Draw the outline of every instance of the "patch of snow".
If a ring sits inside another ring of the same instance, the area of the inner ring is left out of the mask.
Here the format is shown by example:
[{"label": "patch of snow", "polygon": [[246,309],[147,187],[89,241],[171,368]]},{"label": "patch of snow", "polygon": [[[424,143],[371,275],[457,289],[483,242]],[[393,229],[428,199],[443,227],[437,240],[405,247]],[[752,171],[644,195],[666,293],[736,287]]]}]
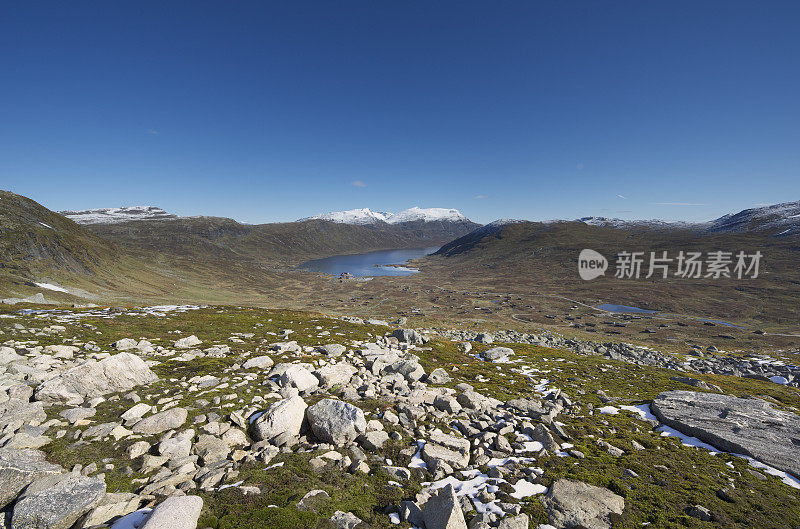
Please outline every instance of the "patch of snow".
[{"label": "patch of snow", "polygon": [[651,412],[649,404],[634,405],[636,406],[628,405],[624,405],[620,406],[621,409],[632,412],[640,416],[641,419],[646,420],[657,422],[658,421],[654,414]]},{"label": "patch of snow", "polygon": [[45,227],[50,229],[54,229],[53,227],[48,224],[45,223],[40,221],[39,224],[40,224]]},{"label": "patch of snow", "polygon": [[[748,456],[734,453],[729,454],[747,460],[752,467],[762,470],[771,475],[780,478],[783,483],[793,488],[800,489],[800,479],[797,478],[787,473],[765,464]],[[661,432],[661,436],[671,436],[679,438],[682,444],[686,446],[692,446],[705,449],[709,451],[711,455],[716,455],[721,452],[713,446],[698,439],[698,438],[686,435],[666,425],[662,425],[655,429]]]},{"label": "patch of snow", "polygon": [[152,509],[148,508],[144,508],[130,513],[121,517],[112,524],[111,529],[138,529],[150,515]]},{"label": "patch of snow", "polygon": [[469,221],[458,210],[442,208],[426,208],[413,207],[397,213],[382,212],[374,211],[369,208],[364,208],[333,212],[326,213],[304,218],[297,220],[301,222],[311,220],[323,220],[337,223],[362,225],[382,223],[395,224],[418,221],[430,222],[439,221]]},{"label": "patch of snow", "polygon": [[542,485],[533,483],[523,479],[521,479],[513,486],[515,490],[510,495],[517,499],[521,499],[535,495],[547,493],[547,487]]},{"label": "patch of snow", "polygon": [[33,283],[38,287],[54,291],[68,293],[70,292],[66,289],[57,285],[52,284],[48,283],[35,283],[37,282]]},{"label": "patch of snow", "polygon": [[400,517],[398,513],[390,513],[389,515],[391,523],[394,524],[400,524]]},{"label": "patch of snow", "polygon": [[104,208],[75,211],[61,211],[59,213],[79,224],[94,224],[103,223],[108,224],[139,220],[173,219],[178,217],[174,214],[170,214],[158,207],[154,206],[130,206],[132,207]]},{"label": "patch of snow", "polygon": [[787,385],[788,381],[785,377],[781,376],[773,376],[769,379],[774,383],[782,385]]},{"label": "patch of snow", "polygon": [[610,406],[605,406],[597,409],[600,413],[613,415],[617,415],[619,413],[619,409],[613,406],[608,405]]},{"label": "patch of snow", "polygon": [[426,443],[426,441],[422,440],[417,440],[417,446],[418,448],[416,452],[412,457],[409,468],[426,468],[426,464],[421,455],[422,450]]}]

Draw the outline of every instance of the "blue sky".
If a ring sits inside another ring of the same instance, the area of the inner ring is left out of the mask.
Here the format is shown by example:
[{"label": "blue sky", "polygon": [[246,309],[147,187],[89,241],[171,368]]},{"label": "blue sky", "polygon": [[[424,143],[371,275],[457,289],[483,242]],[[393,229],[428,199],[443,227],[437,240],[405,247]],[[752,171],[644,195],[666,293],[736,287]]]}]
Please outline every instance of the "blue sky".
[{"label": "blue sky", "polygon": [[800,2],[644,2],[640,1],[498,2],[369,2],[15,2],[4,5],[0,19],[0,188],[24,194],[55,210],[154,204],[179,214],[227,216],[247,222],[286,221],[325,211],[365,207],[392,212],[409,207],[454,207],[480,223],[500,218],[553,219],[593,215],[622,217],[701,220],[764,203],[800,200]]}]

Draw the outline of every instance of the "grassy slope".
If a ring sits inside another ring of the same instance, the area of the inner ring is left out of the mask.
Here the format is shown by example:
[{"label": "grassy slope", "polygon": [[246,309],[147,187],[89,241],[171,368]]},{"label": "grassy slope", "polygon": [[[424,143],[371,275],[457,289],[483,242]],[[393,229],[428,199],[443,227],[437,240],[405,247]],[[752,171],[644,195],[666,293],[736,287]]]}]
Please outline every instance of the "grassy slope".
[{"label": "grassy slope", "polygon": [[[614,303],[683,314],[695,314],[719,319],[734,318],[738,320],[786,324],[800,321],[800,308],[793,301],[800,290],[800,272],[796,265],[800,250],[796,241],[752,235],[732,234],[701,235],[690,231],[650,231],[641,229],[625,230],[590,226],[577,222],[545,224],[527,222],[507,225],[495,233],[461,238],[443,247],[437,255],[419,261],[424,270],[451,279],[453,283],[470,284],[474,290],[507,291],[512,284],[515,292],[529,291],[555,293],[584,302]],[[646,259],[641,280],[614,278],[614,256],[621,251],[654,251],[658,255],[665,249],[673,259],[680,250],[709,252],[717,250],[752,253],[758,250],[764,255],[760,277],[756,279],[716,279],[644,278],[647,272]],[[606,276],[590,281],[582,281],[577,274],[577,256],[583,248],[595,249],[610,259]]]}]

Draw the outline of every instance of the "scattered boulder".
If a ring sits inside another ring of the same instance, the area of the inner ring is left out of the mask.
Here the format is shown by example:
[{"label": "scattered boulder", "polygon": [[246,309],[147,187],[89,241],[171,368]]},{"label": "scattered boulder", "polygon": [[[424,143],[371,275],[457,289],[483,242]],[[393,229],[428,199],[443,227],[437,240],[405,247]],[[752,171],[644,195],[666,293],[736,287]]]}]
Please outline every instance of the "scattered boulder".
[{"label": "scattered boulder", "polygon": [[459,501],[451,484],[448,484],[428,499],[422,509],[423,516],[426,529],[466,529],[467,527]]},{"label": "scattered boulder", "polygon": [[495,361],[507,360],[511,356],[515,354],[511,348],[505,347],[494,347],[487,350],[482,353],[483,358],[488,361],[497,362]]},{"label": "scattered boulder", "polygon": [[295,396],[290,398],[277,401],[271,404],[264,413],[253,422],[251,428],[251,434],[256,441],[266,440],[270,440],[281,434],[288,433],[294,436],[299,436],[305,415],[307,406],[304,400],[300,396]]},{"label": "scattered boulder", "polygon": [[358,525],[363,523],[362,520],[351,513],[340,511],[336,511],[330,520],[336,529],[355,529]]},{"label": "scattered boulder", "polygon": [[174,347],[180,349],[186,349],[194,347],[203,343],[198,337],[194,335],[190,335],[190,336],[176,340],[174,343]]},{"label": "scattered boulder", "polygon": [[198,520],[203,506],[203,500],[198,496],[174,496],[166,499],[156,506],[139,529],[196,529]]},{"label": "scattered boulder", "polygon": [[609,529],[612,523],[611,516],[615,514],[620,516],[624,509],[624,499],[607,489],[591,485],[583,482],[565,479],[559,479],[553,484],[542,502],[547,513],[551,524],[558,528],[593,529]]},{"label": "scattered boulder", "polygon": [[156,375],[139,356],[122,352],[99,361],[88,361],[42,383],[35,391],[36,400],[48,402],[65,401],[69,403],[81,404],[87,396],[99,396],[114,392],[127,391],[137,386],[151,383],[159,379]]},{"label": "scattered boulder", "polygon": [[337,357],[342,355],[346,351],[346,347],[342,345],[338,344],[327,344],[317,348],[324,354],[331,357]]},{"label": "scattered boulder", "polygon": [[282,386],[297,388],[299,392],[304,393],[310,392],[317,388],[319,384],[319,379],[313,375],[310,371],[299,365],[290,365],[280,376],[280,382]]},{"label": "scattered boulder", "polygon": [[264,369],[272,367],[274,365],[274,361],[268,356],[264,355],[265,356],[260,356],[249,359],[242,364],[242,369]]},{"label": "scattered boulder", "polygon": [[306,413],[311,427],[314,434],[319,440],[339,446],[345,445],[355,440],[358,436],[366,431],[366,421],[363,411],[357,407],[342,401],[331,399],[324,399],[308,408]]},{"label": "scattered boulder", "polygon": [[167,430],[180,428],[186,421],[188,414],[186,409],[179,407],[175,407],[167,410],[150,416],[140,420],[132,426],[132,431],[136,433],[147,435],[153,435],[165,432]]},{"label": "scattered boulder", "polygon": [[353,375],[357,372],[357,369],[351,365],[346,363],[340,363],[336,364],[329,364],[315,371],[314,374],[319,380],[320,387],[327,388],[338,384],[343,385],[348,383]]},{"label": "scattered boulder", "polygon": [[323,490],[314,489],[304,495],[302,499],[298,502],[297,507],[298,510],[305,511],[318,512],[330,498],[329,494]]},{"label": "scattered boulder", "polygon": [[442,368],[435,368],[428,376],[428,382],[432,384],[445,384],[450,382],[451,378],[446,371]]},{"label": "scattered boulder", "polygon": [[392,332],[391,336],[395,338],[402,343],[407,343],[415,345],[421,345],[427,342],[428,339],[415,330],[411,329],[397,329]]},{"label": "scattered boulder", "polygon": [[446,434],[436,430],[430,434],[428,439],[421,452],[422,459],[428,464],[432,464],[437,460],[441,460],[447,463],[455,469],[463,469],[469,464],[470,454],[470,443],[467,439]]},{"label": "scattered boulder", "polygon": [[69,529],[78,519],[100,503],[105,494],[106,486],[103,480],[71,473],[42,477],[31,483],[21,494],[14,505],[12,517],[12,526],[16,529]]},{"label": "scattered boulder", "polygon": [[0,509],[12,502],[20,492],[32,482],[43,477],[62,473],[64,469],[58,465],[52,464],[46,461],[44,452],[32,449],[20,449],[0,448]]},{"label": "scattered boulder", "polygon": [[111,345],[118,351],[124,351],[136,348],[138,344],[136,340],[129,338],[125,338],[118,340]]}]

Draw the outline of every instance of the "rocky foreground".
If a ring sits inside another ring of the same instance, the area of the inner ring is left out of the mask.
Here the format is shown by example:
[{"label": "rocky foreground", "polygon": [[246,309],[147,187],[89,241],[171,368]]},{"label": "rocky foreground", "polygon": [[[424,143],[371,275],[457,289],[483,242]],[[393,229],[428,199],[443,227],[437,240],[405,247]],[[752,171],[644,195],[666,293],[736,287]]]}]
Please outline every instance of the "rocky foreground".
[{"label": "rocky foreground", "polygon": [[[734,376],[685,375],[685,363],[671,358],[658,367],[605,356],[602,351],[576,352],[511,343],[489,344],[486,336],[453,335],[448,342],[416,330],[387,328],[383,322],[343,321],[303,314],[229,308],[166,307],[162,308],[8,313],[0,321],[0,499],[1,527],[58,529],[98,527],[169,528],[274,526],[352,528],[400,526],[433,529],[593,528],[653,526],[800,527],[800,424],[797,407],[800,397],[791,385]],[[795,376],[794,367],[776,366],[785,376]],[[605,351],[627,350],[624,345],[606,344]]]}]

